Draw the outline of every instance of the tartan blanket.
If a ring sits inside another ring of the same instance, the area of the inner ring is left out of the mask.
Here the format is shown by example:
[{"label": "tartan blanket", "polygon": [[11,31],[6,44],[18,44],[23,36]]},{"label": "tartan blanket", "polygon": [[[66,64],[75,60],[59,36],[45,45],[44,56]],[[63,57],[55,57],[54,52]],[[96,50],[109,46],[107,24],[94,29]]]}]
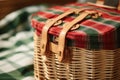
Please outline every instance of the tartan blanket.
[{"label": "tartan blanket", "polygon": [[[83,21],[77,24],[80,24],[80,27],[76,30],[68,32],[67,36],[66,36],[68,39],[68,45],[70,46],[74,46],[87,49],[99,50],[100,49],[112,50],[118,48],[120,48],[120,15],[120,11],[115,10],[101,7],[93,5],[87,4],[75,3],[71,3],[73,4],[68,4],[64,6],[55,6],[46,10],[47,11],[36,12],[38,13],[33,14],[31,22],[33,27],[35,28],[38,35],[40,35],[43,27],[45,24],[46,20],[51,19],[49,18],[54,18],[68,10],[72,9],[73,8],[78,8],[76,9],[85,8],[96,10],[101,13],[102,13],[102,17],[100,17],[96,19],[91,19],[87,18]],[[62,24],[58,26],[54,26],[49,30],[49,34],[51,34],[55,36],[58,36],[61,30],[64,23],[69,22],[76,18],[76,15],[72,15],[63,19],[63,23]],[[52,36],[50,40],[53,39]]]},{"label": "tartan blanket", "polygon": [[30,6],[14,12],[8,15],[3,19],[0,22],[0,80],[34,80],[33,73],[33,56],[34,52],[33,47],[33,29],[32,31],[31,26],[29,20],[29,16],[33,13],[40,10],[44,10],[49,6],[45,5],[38,5],[34,6]]}]

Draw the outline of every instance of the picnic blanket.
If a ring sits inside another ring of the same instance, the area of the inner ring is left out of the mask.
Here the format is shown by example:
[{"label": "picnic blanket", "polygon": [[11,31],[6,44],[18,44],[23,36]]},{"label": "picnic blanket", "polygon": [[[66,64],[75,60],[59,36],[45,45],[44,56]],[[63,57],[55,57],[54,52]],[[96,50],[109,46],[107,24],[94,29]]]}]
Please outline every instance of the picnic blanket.
[{"label": "picnic blanket", "polygon": [[5,17],[5,18],[0,21],[0,80],[34,80],[33,73],[33,56],[34,52],[33,47],[34,46],[33,41],[33,29],[31,29],[31,25],[29,21],[29,16],[33,13],[37,11],[46,9],[49,6],[45,5],[37,5],[35,6],[31,6],[21,9],[17,11],[13,12]]}]

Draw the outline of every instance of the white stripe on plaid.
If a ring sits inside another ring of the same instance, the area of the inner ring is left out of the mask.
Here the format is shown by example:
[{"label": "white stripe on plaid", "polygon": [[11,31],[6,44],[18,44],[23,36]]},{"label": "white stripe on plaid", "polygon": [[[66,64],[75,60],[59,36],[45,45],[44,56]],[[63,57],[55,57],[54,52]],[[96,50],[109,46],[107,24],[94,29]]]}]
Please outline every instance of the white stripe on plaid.
[{"label": "white stripe on plaid", "polygon": [[[22,9],[17,11],[10,14],[0,21],[0,30],[3,32],[0,32],[0,80],[34,80],[33,73],[33,53],[34,55],[33,48],[33,30],[32,32],[31,28],[28,18],[29,20],[29,15],[30,15],[35,12],[39,10],[44,10],[49,6],[43,5],[33,6],[25,8]],[[24,17],[25,15],[25,19]]]},{"label": "white stripe on plaid", "polygon": [[21,80],[36,80],[32,77],[31,76],[27,77]]}]

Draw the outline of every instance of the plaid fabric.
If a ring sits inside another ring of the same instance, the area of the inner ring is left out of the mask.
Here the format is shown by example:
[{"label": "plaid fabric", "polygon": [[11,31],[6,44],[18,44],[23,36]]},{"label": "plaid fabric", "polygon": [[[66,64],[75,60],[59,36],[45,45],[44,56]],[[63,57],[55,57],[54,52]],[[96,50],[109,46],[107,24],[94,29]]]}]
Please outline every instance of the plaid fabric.
[{"label": "plaid fabric", "polygon": [[[56,17],[66,11],[72,8],[86,8],[93,9],[97,10],[97,11],[102,13],[102,17],[101,17],[97,19],[91,19],[87,18],[83,21],[79,23],[80,25],[79,29],[72,31],[68,32],[67,37],[69,39],[68,42],[71,42],[67,44],[73,46],[74,46],[82,48],[91,49],[97,49],[95,50],[102,49],[106,49],[110,50],[113,49],[120,48],[120,35],[119,37],[120,31],[120,11],[109,9],[104,8],[88,4],[72,3],[74,4],[70,4],[63,6],[55,6],[45,11],[38,12],[34,14],[33,14],[31,22],[32,22],[32,26],[36,29],[37,34],[40,35],[42,29],[45,24],[45,21],[48,19]],[[73,20],[76,16],[74,15],[72,15],[67,17],[62,21],[64,21],[63,24],[60,25],[56,27],[52,27],[49,31],[49,33],[53,35],[58,36],[62,28],[62,25],[67,22],[69,22]]]},{"label": "plaid fabric", "polygon": [[39,5],[41,6],[33,6],[22,9],[17,11],[10,14],[0,21],[0,80],[34,80],[33,73],[33,50],[34,52],[33,47],[33,30],[32,30],[28,20],[29,15],[30,15],[34,12],[41,10],[43,10],[47,8],[47,6],[43,5]]}]

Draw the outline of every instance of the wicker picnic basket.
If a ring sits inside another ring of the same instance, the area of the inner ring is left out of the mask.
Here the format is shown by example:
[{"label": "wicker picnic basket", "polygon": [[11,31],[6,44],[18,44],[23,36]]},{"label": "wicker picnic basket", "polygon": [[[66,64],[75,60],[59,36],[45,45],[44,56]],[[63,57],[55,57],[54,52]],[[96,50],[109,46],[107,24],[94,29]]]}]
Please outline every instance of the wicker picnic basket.
[{"label": "wicker picnic basket", "polygon": [[120,31],[120,11],[117,10],[107,6],[108,7],[99,6],[91,4],[87,4],[73,3],[74,4],[70,4],[63,6],[65,7],[59,6],[55,6],[45,11],[41,11],[36,13],[32,15],[32,19],[31,21],[32,25],[35,29],[34,40],[35,45],[34,52],[34,69],[35,79],[38,80],[120,80],[120,35],[119,37]]}]

